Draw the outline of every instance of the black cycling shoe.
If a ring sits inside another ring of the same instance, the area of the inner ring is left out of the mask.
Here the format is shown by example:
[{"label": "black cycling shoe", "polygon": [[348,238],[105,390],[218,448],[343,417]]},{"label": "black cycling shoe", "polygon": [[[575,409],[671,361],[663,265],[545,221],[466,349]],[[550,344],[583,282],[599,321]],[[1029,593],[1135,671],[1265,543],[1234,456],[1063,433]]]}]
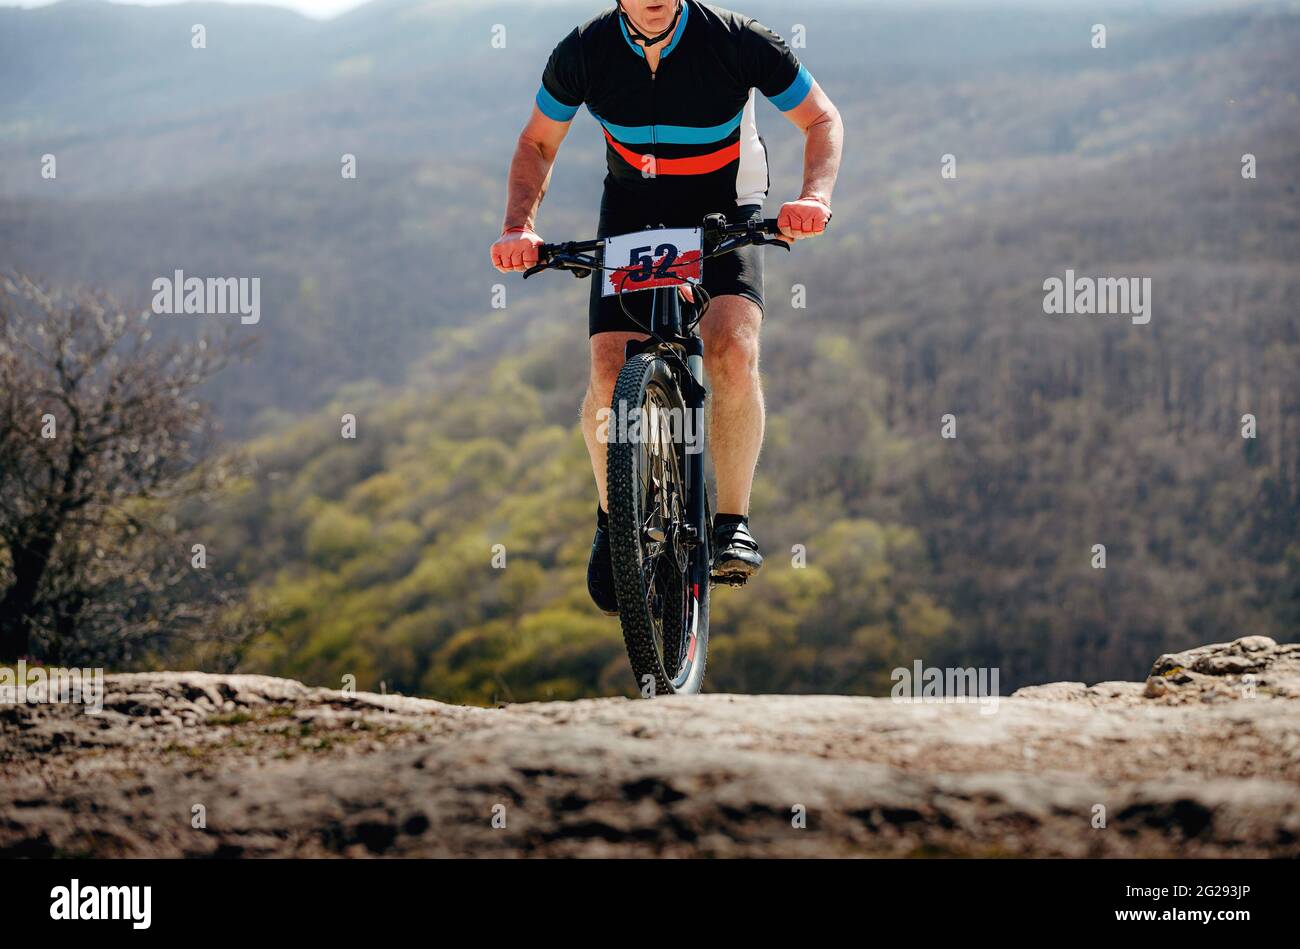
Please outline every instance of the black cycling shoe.
[{"label": "black cycling shoe", "polygon": [[618,615],[618,605],[613,578],[610,542],[606,515],[601,512],[598,516],[597,527],[588,564],[587,579],[588,591],[594,603],[600,610],[608,615]]},{"label": "black cycling shoe", "polygon": [[712,564],[712,580],[736,586],[742,585],[761,568],[763,561],[758,545],[744,521],[715,524],[713,537],[715,553]]}]

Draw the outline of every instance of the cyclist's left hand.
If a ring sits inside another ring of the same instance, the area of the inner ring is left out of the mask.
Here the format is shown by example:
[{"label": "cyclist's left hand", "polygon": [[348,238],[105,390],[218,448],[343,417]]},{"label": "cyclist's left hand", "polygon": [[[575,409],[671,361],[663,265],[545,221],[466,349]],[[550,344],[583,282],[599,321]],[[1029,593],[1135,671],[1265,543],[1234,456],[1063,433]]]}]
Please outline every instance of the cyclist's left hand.
[{"label": "cyclist's left hand", "polygon": [[820,200],[808,198],[803,198],[783,204],[777,218],[778,226],[783,236],[795,240],[813,237],[823,233],[831,216],[830,208]]}]

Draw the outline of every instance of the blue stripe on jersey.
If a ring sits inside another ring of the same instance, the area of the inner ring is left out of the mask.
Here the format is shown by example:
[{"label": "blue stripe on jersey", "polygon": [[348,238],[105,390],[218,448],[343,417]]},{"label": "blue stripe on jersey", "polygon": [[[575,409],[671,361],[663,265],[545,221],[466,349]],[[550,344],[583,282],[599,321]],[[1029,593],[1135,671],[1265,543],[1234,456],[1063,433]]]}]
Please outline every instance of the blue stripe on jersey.
[{"label": "blue stripe on jersey", "polygon": [[689,13],[689,4],[682,0],[682,10],[679,24],[674,35],[668,45],[662,50],[661,57],[666,56],[670,54],[681,38],[684,33]]},{"label": "blue stripe on jersey", "polygon": [[540,85],[536,98],[536,103],[540,110],[549,118],[558,122],[567,122],[573,119],[578,110],[578,106],[570,106],[560,102],[546,90],[545,85]]},{"label": "blue stripe on jersey", "polygon": [[729,135],[739,127],[743,114],[743,108],[733,119],[712,127],[700,127],[661,125],[632,127],[613,124],[597,116],[598,120],[615,139],[624,144],[648,144],[654,142],[670,144],[707,144],[717,142]]},{"label": "blue stripe on jersey", "polygon": [[632,41],[624,23],[621,15],[618,15],[620,29],[625,40],[636,54],[643,58],[645,57],[644,50]]},{"label": "blue stripe on jersey", "polygon": [[813,78],[808,70],[801,64],[794,80],[786,90],[775,96],[769,98],[773,105],[783,112],[791,110],[800,104],[811,89],[813,82]]}]

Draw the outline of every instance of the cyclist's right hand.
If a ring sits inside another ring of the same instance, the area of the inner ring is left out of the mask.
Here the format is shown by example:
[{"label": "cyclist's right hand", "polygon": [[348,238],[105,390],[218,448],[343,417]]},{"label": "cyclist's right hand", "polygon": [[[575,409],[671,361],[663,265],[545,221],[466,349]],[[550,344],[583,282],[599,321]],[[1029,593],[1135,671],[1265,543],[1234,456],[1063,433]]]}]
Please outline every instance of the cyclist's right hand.
[{"label": "cyclist's right hand", "polygon": [[507,231],[491,245],[491,258],[493,266],[501,272],[521,272],[538,263],[538,249],[544,242],[538,234],[528,228],[514,228]]}]

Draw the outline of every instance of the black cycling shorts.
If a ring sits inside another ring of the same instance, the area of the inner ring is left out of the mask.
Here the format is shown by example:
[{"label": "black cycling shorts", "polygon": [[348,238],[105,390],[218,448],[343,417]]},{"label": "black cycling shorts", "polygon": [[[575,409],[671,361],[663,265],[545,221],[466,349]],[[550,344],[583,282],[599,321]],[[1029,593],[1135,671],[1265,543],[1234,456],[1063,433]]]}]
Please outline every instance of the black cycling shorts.
[{"label": "black cycling shorts", "polygon": [[[762,205],[735,206],[734,197],[729,202],[697,198],[656,201],[607,182],[601,202],[597,236],[603,237],[628,233],[648,227],[698,227],[708,213],[722,212],[730,223],[762,216]],[[741,295],[753,301],[763,311],[763,247],[750,245],[725,255],[703,261],[702,286],[711,298],[727,295]],[[589,308],[589,336],[612,331],[644,333],[644,329],[628,318],[617,296],[602,297],[599,273],[592,275]],[[622,301],[635,319],[648,327],[653,293],[649,291],[626,293]]]}]

